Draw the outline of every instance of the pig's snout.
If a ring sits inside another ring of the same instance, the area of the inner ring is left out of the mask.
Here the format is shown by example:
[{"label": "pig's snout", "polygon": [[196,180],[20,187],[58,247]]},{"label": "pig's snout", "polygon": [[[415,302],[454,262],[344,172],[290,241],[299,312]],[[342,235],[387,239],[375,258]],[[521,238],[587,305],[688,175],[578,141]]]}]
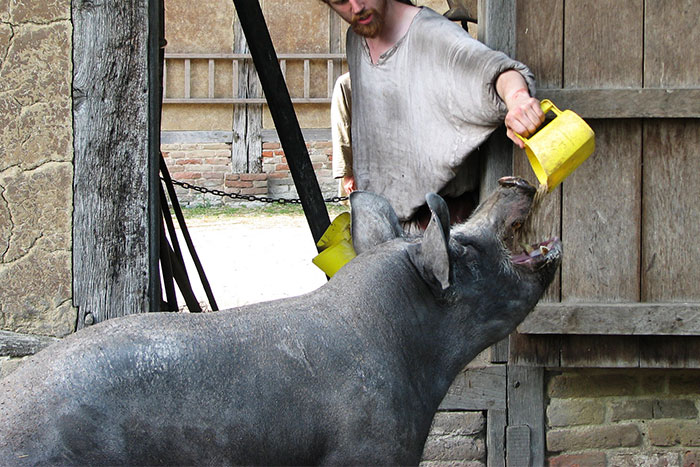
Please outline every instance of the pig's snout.
[{"label": "pig's snout", "polygon": [[499,179],[499,185],[508,188],[517,188],[522,190],[526,193],[530,195],[534,195],[537,189],[524,179],[519,177],[511,176],[507,176]]}]

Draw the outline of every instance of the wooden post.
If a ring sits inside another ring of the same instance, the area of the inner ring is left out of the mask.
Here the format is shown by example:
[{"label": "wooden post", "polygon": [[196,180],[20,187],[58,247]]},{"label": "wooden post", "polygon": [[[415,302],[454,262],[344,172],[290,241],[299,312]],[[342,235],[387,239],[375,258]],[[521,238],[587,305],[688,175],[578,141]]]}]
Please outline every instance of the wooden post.
[{"label": "wooden post", "polygon": [[[233,117],[232,170],[235,173],[262,173],[262,104],[234,104]],[[238,67],[237,74],[237,83],[234,83],[234,97],[243,98],[260,98],[260,91],[255,66],[248,60],[242,59],[233,65]],[[249,53],[247,41],[239,20],[235,20],[234,25],[234,54],[245,54]]]},{"label": "wooden post", "polygon": [[149,310],[154,296],[152,277],[155,248],[153,225],[157,210],[154,201],[153,171],[158,165],[150,159],[149,146],[157,144],[153,132],[149,140],[150,81],[148,67],[149,29],[149,2],[145,0],[100,3],[87,0],[73,0],[72,15],[74,34],[73,54],[74,180],[73,245],[73,303],[79,309],[77,328],[110,318]]},{"label": "wooden post", "polygon": [[289,94],[277,58],[261,8],[257,0],[234,0],[240,23],[246,37],[278,135],[287,159],[294,182],[315,242],[319,240],[329,225],[330,221],[321,192]]},{"label": "wooden post", "polygon": [[[516,0],[478,0],[478,39],[490,48],[504,52],[511,57],[515,57],[515,26]],[[497,188],[498,178],[513,174],[513,144],[506,136],[505,126],[502,125],[494,132],[479,152],[481,169],[480,192],[480,199],[485,199],[487,195]],[[502,363],[506,361],[508,353],[508,341],[505,339],[492,347],[491,358],[493,363]]]}]

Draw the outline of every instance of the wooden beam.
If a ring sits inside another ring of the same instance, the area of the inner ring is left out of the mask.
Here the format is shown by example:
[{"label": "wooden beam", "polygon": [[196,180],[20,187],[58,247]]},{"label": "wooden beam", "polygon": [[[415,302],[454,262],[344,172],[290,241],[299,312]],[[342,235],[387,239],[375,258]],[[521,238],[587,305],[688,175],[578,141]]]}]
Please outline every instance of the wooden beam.
[{"label": "wooden beam", "polygon": [[506,391],[505,384],[506,368],[503,364],[482,368],[468,369],[458,374],[438,410],[482,410],[499,409],[506,410]]},{"label": "wooden beam", "polygon": [[23,357],[32,355],[55,342],[61,340],[57,338],[16,333],[5,331],[0,331],[0,357]]},{"label": "wooden beam", "polygon": [[579,303],[575,304],[541,303],[528,316],[518,328],[520,334],[562,334],[603,335],[666,335],[685,336],[700,335],[700,303]]},{"label": "wooden beam", "polygon": [[149,151],[159,134],[151,133],[153,140],[149,142],[150,88],[152,83],[148,71],[149,3],[144,0],[129,2],[96,2],[85,0],[74,0],[72,11],[74,34],[73,61],[74,197],[73,230],[73,303],[78,309],[78,328],[114,317],[149,311],[153,294],[151,277],[153,265],[153,248],[157,241],[153,239],[152,221],[156,218],[152,188],[154,168]]},{"label": "wooden beam", "polygon": [[[544,369],[540,367],[525,367],[513,365],[508,365],[507,384],[508,414],[508,430],[506,434],[507,466],[540,466],[545,464],[544,455],[545,451],[544,400]],[[526,464],[523,459],[530,459]]]},{"label": "wooden beam", "polygon": [[700,118],[700,89],[537,89],[537,95],[538,99],[549,98],[560,110],[571,109],[583,118],[594,119],[629,118]]},{"label": "wooden beam", "polygon": [[288,90],[286,86],[262,11],[257,0],[234,0],[241,26],[245,34],[271,114],[290,168],[293,179],[315,242],[319,240],[330,224],[330,219],[323,198],[293,106]]}]

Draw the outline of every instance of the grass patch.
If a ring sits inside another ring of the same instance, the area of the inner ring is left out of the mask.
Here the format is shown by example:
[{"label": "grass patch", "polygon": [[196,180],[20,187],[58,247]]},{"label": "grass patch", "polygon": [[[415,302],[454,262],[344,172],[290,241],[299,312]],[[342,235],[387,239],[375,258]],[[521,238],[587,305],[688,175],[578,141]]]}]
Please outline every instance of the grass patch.
[{"label": "grass patch", "polygon": [[[293,216],[304,216],[302,206],[297,204],[266,204],[259,206],[208,206],[188,207],[182,209],[185,219],[214,218],[218,218],[222,219],[234,217],[268,217],[280,215]],[[349,207],[333,203],[331,204],[326,204],[331,220],[336,216],[343,212],[349,211]]]}]

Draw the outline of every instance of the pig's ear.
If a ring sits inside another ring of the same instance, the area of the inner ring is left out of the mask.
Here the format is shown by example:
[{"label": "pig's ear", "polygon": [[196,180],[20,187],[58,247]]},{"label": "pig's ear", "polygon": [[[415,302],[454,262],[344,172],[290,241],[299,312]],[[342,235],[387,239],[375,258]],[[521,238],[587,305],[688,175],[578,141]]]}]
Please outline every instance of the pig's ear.
[{"label": "pig's ear", "polygon": [[421,242],[408,249],[411,260],[423,277],[432,287],[443,290],[447,289],[450,284],[450,264],[448,247],[449,243],[449,212],[445,201],[439,196],[435,194],[428,194],[426,199],[431,212],[431,219],[425,231]]},{"label": "pig's ear", "polygon": [[375,246],[402,236],[403,230],[394,210],[386,198],[370,192],[356,191],[350,194],[351,210],[351,226],[353,246],[357,254],[367,251]]}]

